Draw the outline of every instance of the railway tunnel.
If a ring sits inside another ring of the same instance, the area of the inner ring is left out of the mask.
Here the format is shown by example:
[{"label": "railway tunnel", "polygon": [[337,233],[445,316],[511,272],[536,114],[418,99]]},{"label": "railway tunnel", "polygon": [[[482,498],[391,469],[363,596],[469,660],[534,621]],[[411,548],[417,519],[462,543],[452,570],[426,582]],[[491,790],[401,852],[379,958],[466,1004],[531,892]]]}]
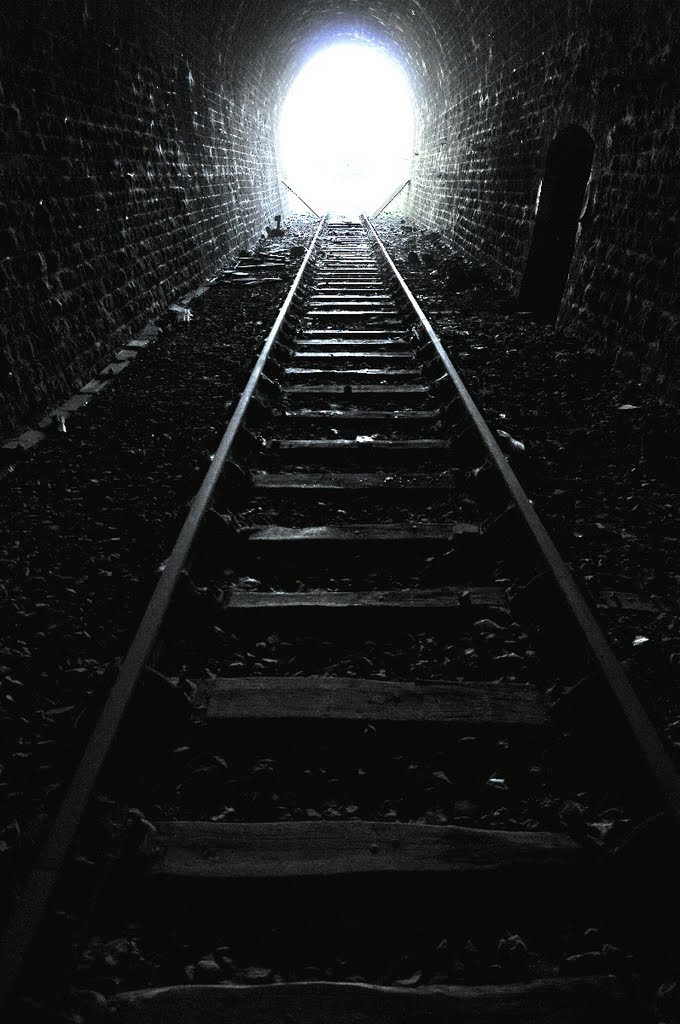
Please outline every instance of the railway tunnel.
[{"label": "railway tunnel", "polygon": [[[406,209],[418,224],[440,232],[465,254],[482,260],[517,294],[546,218],[538,215],[537,197],[553,141],[568,130],[584,133],[593,156],[586,173],[588,216],[579,204],[568,232],[569,260],[555,253],[545,260],[544,275],[555,264],[557,297],[548,305],[561,321],[633,354],[651,377],[673,375],[678,324],[677,289],[677,15],[673,4],[531,0],[525,3],[418,0],[386,3],[331,0],[143,4],[68,1],[7,6],[2,16],[3,215],[0,288],[3,298],[0,430],[6,434],[66,395],[156,311],[215,267],[217,261],[252,243],[276,214],[286,213],[288,192],[280,185],[277,121],[287,92],[303,65],[322,48],[347,39],[380,49],[404,69],[415,101],[416,137]],[[532,306],[530,266],[522,297]]]},{"label": "railway tunnel", "polygon": [[680,11],[664,0],[31,0],[0,10],[0,621],[0,1001],[21,1024],[233,1020],[467,1020],[618,1023],[677,1020],[680,691],[677,369]]}]

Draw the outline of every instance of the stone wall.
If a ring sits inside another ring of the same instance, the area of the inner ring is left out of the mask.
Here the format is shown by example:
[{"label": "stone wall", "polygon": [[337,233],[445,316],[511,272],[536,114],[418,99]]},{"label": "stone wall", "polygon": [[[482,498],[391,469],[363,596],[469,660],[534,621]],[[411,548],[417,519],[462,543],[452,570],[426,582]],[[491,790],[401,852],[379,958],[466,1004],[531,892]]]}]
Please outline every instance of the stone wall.
[{"label": "stone wall", "polygon": [[252,241],[280,208],[271,119],[261,80],[214,40],[210,19],[201,19],[195,6],[151,2],[31,1],[0,10],[0,146],[7,151],[0,168],[0,434],[21,425],[50,402],[66,396],[90,377],[140,324],[214,268],[219,258]]}]

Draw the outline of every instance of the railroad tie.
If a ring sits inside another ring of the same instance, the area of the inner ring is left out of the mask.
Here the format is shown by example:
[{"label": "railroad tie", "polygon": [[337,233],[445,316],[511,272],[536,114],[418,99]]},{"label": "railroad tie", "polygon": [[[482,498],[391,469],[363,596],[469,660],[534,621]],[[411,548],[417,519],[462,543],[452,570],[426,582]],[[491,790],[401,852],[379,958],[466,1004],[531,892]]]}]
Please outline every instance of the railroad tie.
[{"label": "railroad tie", "polygon": [[[609,819],[589,822],[579,802],[590,780],[569,786],[566,760],[591,759],[603,773],[599,787],[624,809],[615,824],[628,833],[662,807],[680,813],[680,784],[660,741],[583,598],[440,341],[368,221],[332,222],[323,218],[241,397],[152,598],[32,875],[5,945],[1,995],[8,993],[25,965],[35,933],[88,814],[102,768],[124,762],[136,736],[168,745],[156,780],[130,769],[116,797],[142,817],[145,833],[119,878],[114,870],[93,915],[126,917],[167,921],[166,933],[181,936],[169,962],[229,927],[209,972],[218,983],[187,986],[178,974],[164,987],[113,995],[107,1005],[121,1024],[248,1024],[263,1021],[381,1024],[389,1021],[524,1024],[649,1020],[649,999],[610,955],[598,977],[535,977],[540,968],[511,934],[491,957],[497,985],[480,969],[481,953],[469,937],[491,918],[504,928],[528,909],[549,935],[572,934],[579,901],[592,891],[613,905],[632,880],[610,837]],[[290,979],[246,989],[232,983],[230,944],[252,934],[289,965]],[[362,981],[332,977],[333,953],[319,977],[298,981],[307,956],[332,949],[336,929],[367,958]],[[394,951],[405,934],[441,966],[399,979],[399,953],[389,982],[369,968],[382,944]],[[592,749],[588,724],[569,719],[569,698],[595,693],[593,714],[611,714],[607,758]],[[614,763],[619,746],[645,770],[645,800]],[[164,688],[174,713],[159,716],[154,687]],[[550,593],[551,629],[540,615],[544,582]],[[129,724],[144,706],[145,686],[153,723]],[[465,987],[450,979],[467,955],[469,973]],[[457,964],[442,982],[443,961]],[[516,958],[503,961],[511,937]]]}]

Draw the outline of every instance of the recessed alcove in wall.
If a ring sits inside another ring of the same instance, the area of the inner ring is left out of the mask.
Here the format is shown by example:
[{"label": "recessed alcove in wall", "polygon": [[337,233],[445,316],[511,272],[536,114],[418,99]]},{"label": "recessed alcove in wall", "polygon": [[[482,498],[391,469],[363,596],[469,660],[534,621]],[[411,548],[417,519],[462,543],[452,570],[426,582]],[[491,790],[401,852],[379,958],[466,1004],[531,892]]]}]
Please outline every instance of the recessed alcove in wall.
[{"label": "recessed alcove in wall", "polygon": [[541,320],[552,321],[557,319],[573,255],[578,225],[584,209],[586,192],[592,165],[594,142],[589,133],[579,125],[571,125],[557,133],[548,150],[544,176],[539,189],[535,226],[527,262],[518,298],[519,309],[534,312]]},{"label": "recessed alcove in wall", "polygon": [[[488,0],[481,4],[466,0],[170,0],[166,3],[0,3],[0,46],[3,50],[3,143],[13,157],[3,168],[0,246],[0,349],[0,435],[30,424],[68,396],[150,318],[244,247],[251,247],[285,202],[278,148],[279,116],[289,88],[308,63],[337,42],[362,43],[396,65],[414,93],[417,145],[404,207],[418,226],[441,233],[470,260],[488,263],[505,279],[522,278],[526,250],[516,245],[526,227],[527,175],[544,166],[548,139],[531,125],[550,124],[559,109],[567,126],[586,108],[593,122],[607,126],[602,161],[592,178],[598,203],[588,233],[589,274],[575,276],[562,310],[566,325],[612,338],[656,366],[660,345],[672,360],[677,348],[677,143],[678,99],[672,76],[680,63],[680,5],[659,0],[627,5],[624,19],[617,3],[585,4],[551,0]],[[309,118],[301,122],[299,158],[323,140],[329,124]],[[373,210],[390,194],[386,181],[384,194],[362,204]],[[536,294],[528,272],[523,298]],[[657,326],[653,345],[648,344],[651,323]]]},{"label": "recessed alcove in wall", "polygon": [[279,132],[279,152],[284,179],[314,210],[354,215],[375,210],[409,177],[414,146],[414,105],[408,79],[398,63],[378,46],[356,42],[339,42],[320,50],[304,66],[293,83],[283,104]]}]

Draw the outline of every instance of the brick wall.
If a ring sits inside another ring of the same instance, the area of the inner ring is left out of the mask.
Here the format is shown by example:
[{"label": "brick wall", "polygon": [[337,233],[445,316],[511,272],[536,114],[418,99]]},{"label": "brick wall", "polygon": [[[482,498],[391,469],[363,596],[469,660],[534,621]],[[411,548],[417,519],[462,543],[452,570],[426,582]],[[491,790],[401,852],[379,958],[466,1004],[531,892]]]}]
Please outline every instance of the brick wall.
[{"label": "brick wall", "polygon": [[212,269],[220,257],[253,240],[279,208],[271,119],[262,81],[225,49],[217,49],[209,18],[201,21],[193,5],[55,0],[28,3],[0,11],[0,148],[7,151],[0,168],[0,434],[20,425],[50,402],[66,396],[102,366],[109,354],[153,313]]},{"label": "brick wall", "polygon": [[421,222],[450,234],[466,253],[489,263],[504,283],[516,290],[520,284],[532,236],[538,187],[543,175],[548,146],[560,129],[577,123],[592,135],[595,145],[589,208],[580,228],[559,321],[630,360],[631,370],[663,386],[678,378],[680,319],[679,179],[677,169],[680,146],[680,7],[664,0],[602,0],[555,4],[545,0],[521,5],[480,5],[479,23],[471,26],[475,45],[463,54],[455,40],[455,17],[449,4],[440,3],[443,18],[441,34],[448,47],[441,64],[448,69],[422,103],[422,130],[409,210]]},{"label": "brick wall", "polygon": [[595,143],[590,207],[579,234],[560,321],[626,354],[653,380],[677,378],[679,238],[677,166],[680,138],[680,4],[660,0],[285,0],[26,0],[10,14],[0,7],[0,147],[8,151],[0,166],[0,433],[21,423],[88,377],[141,322],[212,268],[220,257],[251,241],[285,204],[277,183],[275,137],[279,105],[294,74],[313,50],[338,38],[361,38],[382,46],[404,64],[411,78],[420,120],[409,211],[422,224],[446,232],[467,254],[487,262],[510,288],[518,289],[531,243],[537,193],[551,139],[570,123],[587,129]]}]

